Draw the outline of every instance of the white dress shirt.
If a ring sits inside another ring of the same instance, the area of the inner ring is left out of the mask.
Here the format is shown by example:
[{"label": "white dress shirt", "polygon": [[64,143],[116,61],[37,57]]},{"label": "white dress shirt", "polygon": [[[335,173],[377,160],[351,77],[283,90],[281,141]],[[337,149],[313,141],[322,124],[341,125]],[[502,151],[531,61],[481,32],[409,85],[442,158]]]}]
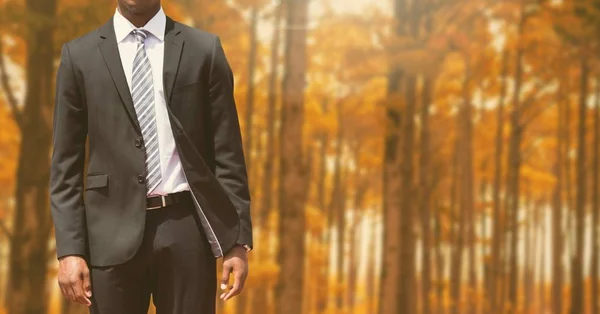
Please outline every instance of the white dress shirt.
[{"label": "white dress shirt", "polygon": [[[189,190],[189,186],[185,177],[175,143],[167,111],[163,88],[164,35],[166,24],[166,16],[162,8],[157,13],[147,24],[141,27],[150,33],[145,40],[146,52],[152,66],[155,108],[155,116],[157,127],[160,157],[160,165],[162,176],[162,182],[148,195],[162,195]],[[128,85],[131,93],[131,86],[133,63],[137,48],[137,43],[132,32],[136,27],[120,13],[117,7],[113,20],[116,38],[121,61]]]}]

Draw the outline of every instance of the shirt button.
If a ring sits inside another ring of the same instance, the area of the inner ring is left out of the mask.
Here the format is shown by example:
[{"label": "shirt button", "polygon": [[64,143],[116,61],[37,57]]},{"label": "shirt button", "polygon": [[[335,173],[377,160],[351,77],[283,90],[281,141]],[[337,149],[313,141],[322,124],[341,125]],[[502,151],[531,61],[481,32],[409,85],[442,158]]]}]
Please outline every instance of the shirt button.
[{"label": "shirt button", "polygon": [[135,140],[135,147],[137,148],[141,148],[142,146],[142,140],[138,138],[138,139]]},{"label": "shirt button", "polygon": [[145,182],[145,177],[142,175],[138,175],[138,181],[141,185],[142,184]]}]

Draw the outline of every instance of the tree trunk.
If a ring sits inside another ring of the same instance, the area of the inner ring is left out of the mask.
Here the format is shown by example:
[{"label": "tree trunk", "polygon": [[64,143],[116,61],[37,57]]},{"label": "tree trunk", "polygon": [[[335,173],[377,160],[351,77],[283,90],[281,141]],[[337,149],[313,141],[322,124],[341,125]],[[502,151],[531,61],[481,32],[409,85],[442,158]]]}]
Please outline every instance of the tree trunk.
[{"label": "tree trunk", "polygon": [[421,277],[421,288],[422,314],[429,314],[431,313],[429,298],[431,286],[431,249],[430,206],[430,201],[431,191],[429,179],[430,173],[429,167],[430,145],[429,140],[430,136],[429,123],[429,108],[431,103],[433,88],[431,78],[425,78],[423,83],[421,100],[420,123],[421,121],[420,139],[421,139],[419,156],[420,156],[419,182],[421,194],[420,201],[420,211],[422,240]]},{"label": "tree trunk", "polygon": [[436,252],[436,280],[437,308],[436,314],[445,314],[444,303],[444,281],[445,283],[444,266],[445,261],[444,256],[444,252],[442,238],[443,240],[442,231],[442,211],[438,204],[435,211],[435,230]]},{"label": "tree trunk", "polygon": [[49,162],[51,138],[51,116],[53,95],[54,53],[53,35],[55,28],[54,24],[57,8],[56,0],[39,1],[27,0],[25,9],[28,18],[36,17],[24,27],[27,46],[26,67],[26,94],[23,109],[20,113],[22,118],[19,125],[21,132],[21,143],[16,178],[15,210],[13,220],[13,230],[10,243],[10,253],[6,305],[7,314],[45,314],[48,306],[47,272],[48,266],[48,258],[55,260],[56,256],[51,256],[48,247],[48,240],[51,236],[52,225],[48,203]]},{"label": "tree trunk", "polygon": [[556,138],[557,136],[556,161],[554,167],[554,171],[556,178],[556,182],[553,194],[552,227],[552,276],[553,280],[552,287],[552,314],[562,314],[562,297],[563,275],[563,233],[563,217],[562,213],[563,209],[562,197],[563,181],[563,174],[562,167],[564,162],[563,158],[564,154],[565,134],[564,130],[566,126],[563,111],[564,104],[563,83],[560,82],[557,103],[557,111],[558,123]]},{"label": "tree trunk", "polygon": [[508,53],[505,49],[502,56],[501,84],[500,95],[497,105],[496,131],[494,163],[495,161],[493,188],[493,216],[492,243],[491,262],[485,264],[489,266],[486,277],[487,281],[487,295],[489,302],[490,309],[494,314],[499,307],[497,294],[499,283],[503,278],[502,277],[504,267],[501,258],[501,253],[504,225],[504,218],[502,214],[501,193],[502,171],[502,162],[504,143],[503,135],[504,129],[504,106],[507,90],[508,60]]},{"label": "tree trunk", "polygon": [[576,226],[575,230],[576,236],[576,250],[573,256],[572,271],[571,313],[572,314],[579,314],[584,312],[584,294],[585,293],[583,268],[584,266],[584,251],[585,245],[584,241],[585,227],[586,180],[585,163],[585,159],[586,111],[588,91],[588,85],[589,67],[586,60],[583,56],[581,60],[580,77],[579,114],[578,128],[577,171],[576,220]]},{"label": "tree trunk", "polygon": [[[321,284],[317,286],[316,301],[316,305],[317,313],[321,313],[325,311],[327,306],[329,287],[329,239],[330,227],[329,212],[325,198],[326,187],[325,186],[326,177],[328,138],[327,133],[323,132],[320,137],[319,160],[319,169],[317,181],[317,203],[327,221],[327,223],[322,231],[320,242],[319,242],[322,247],[326,248],[323,253],[324,254],[323,263],[319,265],[317,272]],[[323,104],[324,109],[326,109],[326,104]]]},{"label": "tree trunk", "polygon": [[[263,192],[259,202],[256,225],[259,231],[257,235],[265,241],[270,238],[271,231],[268,227],[268,219],[272,209],[274,188],[273,190],[275,155],[275,135],[276,131],[275,126],[277,106],[278,78],[278,72],[277,70],[279,57],[280,33],[280,29],[282,10],[281,4],[275,8],[275,19],[273,23],[273,37],[271,42],[270,71],[268,87],[268,106],[266,116],[267,130],[266,128],[265,157],[263,166],[262,189]],[[267,313],[269,307],[268,296],[271,288],[261,284],[254,288],[251,304],[252,314],[263,313]],[[259,250],[255,253],[258,261],[266,261],[270,260],[270,255],[268,250]]]},{"label": "tree trunk", "polygon": [[[487,291],[487,276],[489,273],[487,268],[489,263],[489,257],[491,252],[490,247],[491,234],[489,228],[488,222],[490,218],[488,205],[483,205],[480,211],[479,224],[481,231],[481,237],[485,242],[480,245],[479,254],[483,260],[481,263],[482,278],[480,280],[483,286],[477,288],[482,290],[477,292],[476,296],[481,299],[476,304],[475,312],[478,314],[485,310],[487,314],[489,313],[486,307],[486,300],[485,295]],[[482,204],[487,201],[486,196],[489,192],[489,180],[482,175],[479,183],[478,198],[476,202]],[[486,158],[481,164],[481,173],[485,173],[489,166],[489,159]],[[477,242],[477,237],[475,237],[474,242]]]},{"label": "tree trunk", "polygon": [[[511,130],[509,144],[509,155],[507,183],[508,199],[508,211],[510,231],[510,249],[508,291],[508,301],[511,309],[515,312],[518,307],[517,301],[518,289],[518,241],[519,231],[518,218],[520,194],[520,187],[521,153],[520,148],[522,140],[523,127],[521,124],[521,104],[520,100],[523,76],[523,51],[520,46],[517,50],[515,60],[515,74],[513,96],[513,106],[510,118]],[[524,12],[522,15],[519,25],[519,37],[523,32],[525,21]]]},{"label": "tree trunk", "polygon": [[[244,150],[247,156],[246,165],[249,173],[252,165],[252,132],[254,109],[254,101],[255,87],[254,80],[256,64],[257,46],[258,46],[257,39],[257,29],[259,12],[258,5],[254,4],[251,9],[250,22],[250,46],[248,60],[248,80],[247,78],[248,85],[246,105],[245,133]],[[238,312],[238,314],[244,314],[243,310],[242,312]]]},{"label": "tree trunk", "polygon": [[412,302],[415,302],[413,294],[413,287],[412,283],[415,265],[415,250],[413,222],[413,168],[414,133],[415,133],[414,119],[416,107],[416,92],[417,86],[415,77],[407,77],[405,87],[406,100],[405,110],[402,123],[402,134],[405,136],[401,142],[401,174],[400,209],[399,226],[400,238],[399,249],[400,259],[397,265],[399,272],[397,280],[399,281],[398,298],[398,307],[397,311],[402,313],[411,314],[413,309]]},{"label": "tree trunk", "polygon": [[335,140],[334,165],[330,202],[326,208],[327,226],[325,230],[324,240],[324,246],[326,246],[324,259],[326,263],[323,268],[325,281],[323,293],[323,297],[322,308],[326,308],[329,304],[330,296],[333,290],[334,308],[337,308],[338,295],[336,286],[338,283],[334,280],[332,283],[331,279],[337,279],[332,277],[332,268],[329,267],[331,246],[333,246],[333,234],[334,226],[337,226],[339,234],[340,220],[339,212],[343,210],[344,205],[342,177],[342,131],[341,124],[342,124],[340,111],[341,107],[339,101],[336,106],[338,111],[337,118],[339,122],[337,133]]},{"label": "tree trunk", "polygon": [[[327,163],[327,157],[328,159],[327,151],[329,144],[328,135],[325,131],[320,135],[319,142],[320,142],[319,149],[319,175],[316,182],[317,186],[317,204],[322,211],[326,216],[328,211],[327,206],[325,194],[326,194],[326,185]],[[326,104],[322,106],[326,109]]]},{"label": "tree trunk", "polygon": [[460,140],[456,137],[454,145],[452,173],[452,179],[450,201],[450,211],[449,215],[451,218],[451,240],[449,244],[450,256],[449,296],[450,302],[450,309],[449,313],[454,314],[460,313],[459,304],[460,306],[460,299],[462,264],[462,255],[464,243],[463,213],[460,202],[459,195],[459,179],[461,175],[461,164],[459,159],[462,146]]},{"label": "tree trunk", "polygon": [[565,134],[565,170],[564,178],[566,194],[565,204],[567,209],[565,218],[566,228],[565,233],[566,239],[565,252],[568,257],[574,255],[573,249],[575,241],[574,222],[574,217],[573,212],[576,207],[574,194],[573,191],[576,183],[573,179],[573,173],[572,169],[573,165],[572,159],[568,157],[573,148],[571,131],[572,127],[572,106],[570,97],[565,96],[565,100],[566,104],[565,109],[565,126],[564,130]]},{"label": "tree trunk", "polygon": [[527,196],[528,204],[526,208],[527,212],[527,216],[524,233],[524,260],[525,262],[523,274],[524,304],[524,313],[531,313],[532,309],[532,304],[536,297],[534,293],[535,285],[534,279],[535,281],[534,271],[536,251],[538,247],[536,244],[536,224],[540,223],[540,219],[536,205],[532,198],[531,191],[529,191],[529,195]]},{"label": "tree trunk", "polygon": [[[336,247],[337,251],[336,270],[335,291],[335,306],[337,313],[341,313],[343,311],[344,303],[344,292],[341,288],[342,286],[347,287],[345,283],[345,273],[344,269],[345,253],[345,246],[346,238],[345,234],[346,230],[346,218],[345,220],[346,208],[345,203],[347,192],[347,185],[341,185],[340,198],[336,213],[337,237],[337,243]],[[345,183],[347,176],[347,171],[343,171],[344,175],[342,177]]]},{"label": "tree trunk", "polygon": [[335,163],[334,186],[334,193],[332,197],[331,213],[335,217],[337,233],[337,240],[336,280],[334,281],[335,289],[335,308],[337,312],[341,312],[344,304],[343,299],[343,292],[339,288],[344,281],[344,275],[345,241],[346,221],[345,217],[346,211],[346,198],[347,184],[341,183],[346,181],[346,172],[342,167],[342,160],[344,137],[344,122],[341,101],[337,101],[337,111],[336,109],[338,127],[337,131],[335,152],[336,156]]},{"label": "tree trunk", "polygon": [[[398,105],[390,102],[403,96],[399,85],[404,79],[404,75],[398,65],[391,63],[388,81],[387,98],[389,102],[386,107],[386,124],[384,150],[383,185],[383,223],[383,253],[381,270],[379,309],[379,314],[397,313],[408,308],[400,308],[400,285],[406,285],[410,288],[411,278],[410,274],[405,274],[406,269],[402,269],[400,264],[405,256],[401,257],[402,243],[400,239],[401,230],[399,223],[404,216],[401,212],[401,193],[402,189],[400,143],[401,112]],[[396,22],[393,31],[396,35],[404,35],[404,17],[406,9],[405,0],[394,0],[394,17]]]},{"label": "tree trunk", "polygon": [[592,228],[591,235],[592,244],[590,272],[591,290],[590,306],[591,314],[600,314],[598,298],[600,292],[598,287],[599,279],[600,281],[598,268],[599,260],[599,253],[600,247],[598,239],[600,235],[598,232],[598,226],[600,223],[600,196],[597,194],[600,193],[599,185],[600,181],[600,126],[600,77],[596,77],[594,121],[594,125],[593,166],[593,184],[591,193],[593,198],[592,203],[593,208],[592,215]]},{"label": "tree trunk", "polygon": [[349,253],[348,280],[346,298],[348,311],[353,312],[356,305],[357,286],[358,274],[360,267],[359,262],[361,261],[359,253],[361,249],[360,242],[362,240],[357,240],[360,231],[359,226],[361,226],[360,222],[364,216],[362,213],[363,202],[368,188],[367,184],[361,179],[363,179],[360,173],[361,166],[360,159],[360,143],[353,149],[354,153],[355,166],[354,175],[354,193],[352,209],[352,219],[349,224]]},{"label": "tree trunk", "polygon": [[[312,289],[311,282],[313,272],[311,268],[315,266],[311,262],[310,255],[305,253],[304,264],[304,285],[302,305],[301,313],[310,313],[311,307],[313,303],[311,303],[312,299],[312,294],[310,289]],[[310,187],[312,182],[314,153],[311,151],[307,150],[307,156],[305,164],[305,169],[307,169],[305,177],[305,181],[302,187],[303,193],[303,197],[302,202],[307,205],[310,192]],[[308,248],[311,247],[312,243],[311,240],[315,239],[311,235],[307,235],[304,246]]]},{"label": "tree trunk", "polygon": [[[280,31],[282,5],[281,4],[275,8],[275,18],[273,30],[273,36],[271,44],[270,69],[268,88],[268,106],[266,116],[266,121],[267,125],[266,130],[265,153],[263,168],[263,175],[261,183],[262,189],[262,197],[260,198],[256,218],[257,233],[256,236],[263,241],[267,241],[270,237],[271,230],[268,227],[268,219],[271,212],[273,201],[274,162],[275,158],[275,126],[277,106],[277,85],[278,78],[277,71],[279,55]],[[252,314],[263,313],[268,313],[269,304],[268,297],[271,287],[261,284],[253,288],[251,301],[250,305]],[[266,261],[270,261],[270,255],[268,250],[260,250],[254,253],[258,262]]]},{"label": "tree trunk", "polygon": [[[378,297],[376,289],[377,285],[377,268],[375,254],[369,254],[365,260],[367,264],[366,279],[366,289],[365,287],[367,301],[366,306],[366,313],[377,313],[377,297]],[[370,232],[368,238],[362,238],[366,241],[371,245],[369,247],[375,248],[380,239],[377,236],[377,231],[378,219],[372,217],[369,222],[368,229]]]},{"label": "tree trunk", "polygon": [[[383,233],[383,253],[381,270],[379,311],[380,314],[397,313],[398,309],[399,278],[400,270],[398,266],[400,257],[399,253],[400,247],[399,239],[400,235],[398,224],[400,217],[400,201],[399,197],[401,180],[400,175],[400,161],[398,149],[399,143],[399,132],[401,116],[400,111],[392,104],[388,104],[386,110],[386,126],[384,154],[383,177],[383,220],[384,224]],[[388,92],[387,99],[394,99],[400,97],[399,84],[402,79],[402,75],[399,69],[394,69],[390,74],[388,80]]]},{"label": "tree trunk", "polygon": [[519,149],[522,138],[522,135],[518,118],[519,114],[514,111],[511,116],[511,138],[509,144],[509,173],[507,186],[509,189],[509,217],[510,235],[510,247],[509,270],[508,301],[512,309],[518,307],[517,301],[518,289],[518,267],[517,263],[518,257],[518,239],[519,235],[518,214],[520,190],[519,190],[521,158]]},{"label": "tree trunk", "polygon": [[526,180],[523,189],[525,193],[523,198],[525,218],[522,224],[522,237],[520,237],[522,245],[518,255],[521,255],[523,263],[521,267],[522,271],[519,278],[517,278],[517,285],[521,287],[521,291],[524,300],[522,309],[524,313],[529,313],[527,305],[531,296],[529,289],[529,284],[527,280],[529,276],[531,257],[531,239],[530,235],[532,218],[530,218],[531,212],[531,204],[529,184]]},{"label": "tree trunk", "polygon": [[[347,243],[352,244],[349,240],[347,233],[349,226],[352,226],[347,222],[346,212],[347,214],[347,204],[349,185],[343,185],[341,197],[342,199],[342,205],[338,214],[338,223],[340,234],[337,247],[338,251],[337,269],[337,277],[336,284],[340,285],[339,291],[337,293],[337,305],[338,313],[343,313],[345,310],[345,306],[347,303],[346,295],[348,292],[349,286],[349,282],[348,280],[349,276],[347,272],[352,271],[346,269],[348,257],[346,253]],[[349,170],[344,171],[343,182],[349,182]]]},{"label": "tree trunk", "polygon": [[[476,218],[473,200],[474,190],[473,180],[474,182],[473,173],[473,163],[469,164],[470,174],[468,179],[470,182],[470,197],[468,206],[469,206],[468,216],[469,220],[467,224],[469,251],[468,250],[469,258],[469,295],[469,313],[474,314],[477,312],[479,301],[477,294],[478,290],[477,266],[476,253],[476,246],[477,244],[475,232]],[[471,161],[473,161],[472,136],[470,138],[471,149],[467,153],[471,154]],[[472,131],[472,124],[471,126],[471,133]]]},{"label": "tree trunk", "polygon": [[[537,282],[538,291],[537,295],[538,295],[537,309],[540,314],[548,313],[546,299],[546,272],[548,265],[548,248],[545,241],[545,238],[547,234],[547,223],[544,221],[537,235],[538,239],[538,244],[540,248],[540,252],[538,258],[539,263],[537,267],[540,273],[538,283]],[[541,207],[539,211],[542,211]],[[545,214],[541,215],[545,217]]]},{"label": "tree trunk", "polygon": [[[401,183],[400,206],[400,219],[399,223],[400,235],[400,272],[398,280],[400,281],[398,301],[398,311],[408,314],[416,314],[418,310],[419,289],[417,280],[416,261],[417,244],[416,242],[419,220],[416,214],[414,206],[418,206],[418,193],[415,198],[414,170],[415,166],[414,157],[414,147],[416,131],[415,121],[418,97],[418,76],[414,74],[406,75],[406,77],[402,85],[404,89],[404,113],[402,121],[401,130],[403,136],[400,146],[401,161],[400,170]],[[422,30],[423,15],[425,11],[424,2],[405,1],[405,5],[410,9],[406,10],[407,15],[400,19],[407,22],[405,26],[405,32],[413,38],[418,40]]]},{"label": "tree trunk", "polygon": [[[359,212],[358,208],[353,206],[352,218],[349,223],[349,231],[348,235],[349,251],[347,282],[346,295],[345,294],[346,307],[348,312],[353,312],[356,304],[356,293],[358,265],[358,257],[356,253],[360,251],[360,247],[357,244],[357,235],[359,223],[359,217],[357,217]],[[354,204],[357,204],[355,200]]]},{"label": "tree trunk", "polygon": [[[469,60],[467,60],[465,77],[463,84],[463,102],[462,107],[459,112],[460,125],[461,127],[458,131],[460,135],[460,147],[461,157],[459,162],[461,183],[459,190],[459,208],[460,212],[459,217],[459,237],[457,245],[457,254],[462,255],[464,243],[467,242],[469,246],[469,284],[470,288],[468,313],[474,313],[474,299],[471,294],[476,290],[476,279],[474,271],[475,267],[474,252],[474,189],[473,156],[473,127],[472,110],[470,88],[470,82],[471,78]],[[453,308],[456,314],[461,313],[459,303],[461,299],[460,286],[456,288],[457,289],[454,300],[457,304]],[[456,285],[460,285],[460,271],[453,280],[459,281]],[[457,259],[457,268],[462,265]],[[465,242],[465,235],[467,239]]]},{"label": "tree trunk", "polygon": [[306,173],[303,157],[303,144],[302,135],[304,120],[304,92],[306,80],[306,40],[308,12],[308,0],[289,0],[287,4],[287,17],[285,63],[285,74],[283,82],[283,100],[281,130],[281,152],[280,167],[282,184],[279,201],[280,212],[279,223],[279,261],[281,269],[281,274],[276,291],[276,313],[301,314],[303,301],[305,248],[304,244],[305,222],[304,190]]},{"label": "tree trunk", "polygon": [[[472,164],[473,160],[472,127],[472,110],[470,100],[470,92],[469,88],[470,80],[470,71],[467,59],[462,90],[462,97],[463,103],[457,115],[457,126],[456,153],[458,157],[457,168],[458,181],[459,185],[457,191],[457,207],[454,212],[455,219],[458,223],[455,227],[456,233],[454,253],[452,259],[451,289],[452,313],[457,314],[462,312],[460,304],[461,302],[461,293],[463,254],[465,243],[471,239],[471,234],[470,230],[473,222],[471,218],[473,207],[473,175]],[[471,307],[472,303],[469,301],[469,312],[471,312]],[[471,284],[473,279],[469,276],[469,283]]]}]

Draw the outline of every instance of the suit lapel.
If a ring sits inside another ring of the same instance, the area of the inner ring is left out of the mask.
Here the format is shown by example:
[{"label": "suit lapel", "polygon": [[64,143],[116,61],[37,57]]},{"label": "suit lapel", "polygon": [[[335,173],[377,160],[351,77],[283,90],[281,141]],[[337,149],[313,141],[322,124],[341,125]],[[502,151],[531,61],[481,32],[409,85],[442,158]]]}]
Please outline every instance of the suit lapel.
[{"label": "suit lapel", "polygon": [[184,44],[184,40],[180,30],[178,28],[176,23],[171,18],[167,17],[166,22],[165,35],[164,50],[163,79],[165,100],[168,106],[170,106],[171,101],[170,101],[175,80],[177,76],[180,61]]},{"label": "suit lapel", "polygon": [[137,119],[134,106],[121,61],[114,31],[113,21],[112,18],[100,28],[100,35],[102,39],[99,45],[99,47],[119,94],[123,104],[137,133],[141,135],[141,131]]}]

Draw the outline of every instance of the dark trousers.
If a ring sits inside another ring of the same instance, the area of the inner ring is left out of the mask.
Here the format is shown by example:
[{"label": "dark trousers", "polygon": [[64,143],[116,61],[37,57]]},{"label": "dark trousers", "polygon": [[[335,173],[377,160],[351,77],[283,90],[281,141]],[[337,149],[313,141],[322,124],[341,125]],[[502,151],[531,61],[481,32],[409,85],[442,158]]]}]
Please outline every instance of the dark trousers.
[{"label": "dark trousers", "polygon": [[199,223],[191,198],[183,202],[164,208],[147,211],[145,232],[142,244],[134,257],[124,264],[108,267],[91,267],[92,299],[91,314],[147,314],[151,294],[158,314],[214,314],[216,294],[216,261],[211,252],[208,243]]}]

